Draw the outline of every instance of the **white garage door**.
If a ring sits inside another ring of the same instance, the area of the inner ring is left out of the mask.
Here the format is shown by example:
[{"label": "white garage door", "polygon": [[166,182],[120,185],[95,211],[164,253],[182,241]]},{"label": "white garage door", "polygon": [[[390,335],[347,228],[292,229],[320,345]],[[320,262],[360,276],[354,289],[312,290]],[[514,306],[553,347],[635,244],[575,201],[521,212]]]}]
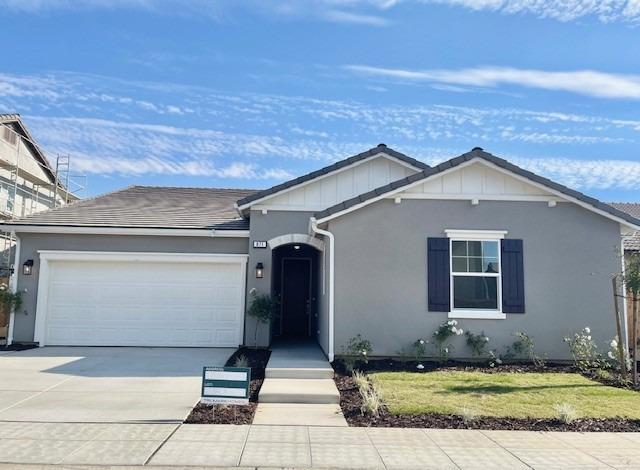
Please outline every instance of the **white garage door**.
[{"label": "white garage door", "polygon": [[[242,331],[244,300],[245,258],[216,258],[167,255],[154,258],[146,254],[133,260],[128,255],[98,255],[96,259],[69,259],[54,255],[42,261],[40,289],[46,280],[45,292],[38,297],[38,302],[45,301],[46,307],[38,306],[39,337],[48,345],[145,346],[232,347],[242,343]],[[41,317],[44,312],[44,325]]]}]

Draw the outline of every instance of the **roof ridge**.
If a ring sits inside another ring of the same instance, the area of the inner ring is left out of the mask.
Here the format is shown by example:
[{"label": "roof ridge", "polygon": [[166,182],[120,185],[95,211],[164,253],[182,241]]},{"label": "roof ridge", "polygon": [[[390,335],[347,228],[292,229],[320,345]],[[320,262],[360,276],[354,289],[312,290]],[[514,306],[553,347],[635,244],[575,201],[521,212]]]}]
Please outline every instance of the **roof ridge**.
[{"label": "roof ridge", "polygon": [[237,201],[237,206],[242,206],[271,195],[298,185],[324,175],[335,171],[372,156],[382,153],[395,158],[422,170],[430,168],[427,164],[397,151],[389,147],[383,143],[378,144],[378,145],[358,154],[343,159],[321,168],[263,190],[258,191],[251,195]]},{"label": "roof ridge", "polygon": [[135,188],[146,188],[169,189],[186,189],[209,190],[213,190],[236,191],[260,191],[260,189],[242,188],[217,187],[195,186],[184,186],[150,185],[143,185],[136,184],[128,187]]}]

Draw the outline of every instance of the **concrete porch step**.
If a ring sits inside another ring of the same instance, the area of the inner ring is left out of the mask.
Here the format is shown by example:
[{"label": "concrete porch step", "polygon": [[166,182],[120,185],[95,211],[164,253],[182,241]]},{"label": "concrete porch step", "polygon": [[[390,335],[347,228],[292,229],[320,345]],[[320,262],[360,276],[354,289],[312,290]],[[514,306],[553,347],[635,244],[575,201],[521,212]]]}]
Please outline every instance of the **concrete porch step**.
[{"label": "concrete porch step", "polygon": [[339,393],[332,379],[304,379],[266,378],[259,393],[259,403],[286,403],[309,404],[335,404],[339,403],[340,399]]},{"label": "concrete porch step", "polygon": [[347,427],[348,425],[338,404],[294,404],[290,403],[286,404],[274,403],[259,403],[256,410],[253,425],[308,426],[320,426]]},{"label": "concrete porch step", "polygon": [[284,379],[332,379],[334,376],[334,370],[330,367],[267,367],[265,374],[265,378]]}]

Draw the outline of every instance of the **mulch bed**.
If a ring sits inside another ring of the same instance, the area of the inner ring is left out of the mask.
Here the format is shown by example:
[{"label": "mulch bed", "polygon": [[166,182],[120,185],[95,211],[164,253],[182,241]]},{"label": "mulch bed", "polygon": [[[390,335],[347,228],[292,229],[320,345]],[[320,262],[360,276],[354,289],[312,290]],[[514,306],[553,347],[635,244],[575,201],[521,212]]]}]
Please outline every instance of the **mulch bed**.
[{"label": "mulch bed", "polygon": [[251,424],[256,410],[259,392],[264,380],[266,366],[270,357],[271,351],[264,349],[253,349],[242,347],[237,350],[227,361],[225,366],[231,367],[235,366],[236,359],[242,356],[246,357],[251,368],[251,377],[249,405],[211,405],[200,403],[196,404],[189,415],[184,422],[188,424]]},{"label": "mulch bed", "polygon": [[[461,416],[431,413],[416,415],[393,415],[383,406],[378,416],[363,415],[361,411],[362,400],[355,383],[350,375],[346,375],[343,367],[338,363],[333,363],[336,369],[335,382],[340,394],[340,406],[349,425],[356,427],[396,427],[419,428],[463,429],[554,431],[601,432],[640,432],[640,420],[632,420],[620,418],[598,419],[578,419],[569,424],[556,419],[536,419],[485,417],[480,416],[466,423]],[[493,368],[472,364],[455,363],[444,365],[437,363],[420,362],[426,367],[421,371],[416,370],[416,363],[388,360],[373,360],[359,368],[366,372],[391,371],[427,372],[437,370],[453,370],[478,371],[487,373],[508,372],[516,373],[537,372],[553,373],[558,372],[576,372],[574,367],[566,365],[548,365],[543,370],[530,364],[509,364],[497,366]],[[608,385],[606,381],[598,380]]]}]

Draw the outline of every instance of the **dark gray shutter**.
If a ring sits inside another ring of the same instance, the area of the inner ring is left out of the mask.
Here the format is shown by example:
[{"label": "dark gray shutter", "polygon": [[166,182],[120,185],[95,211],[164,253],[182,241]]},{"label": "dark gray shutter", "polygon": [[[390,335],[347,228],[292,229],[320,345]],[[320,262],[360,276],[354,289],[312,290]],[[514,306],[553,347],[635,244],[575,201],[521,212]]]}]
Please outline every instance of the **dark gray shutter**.
[{"label": "dark gray shutter", "polygon": [[501,244],[502,276],[502,311],[505,313],[525,313],[524,273],[523,264],[523,241],[516,239],[502,239]]},{"label": "dark gray shutter", "polygon": [[450,273],[449,238],[428,238],[428,251],[427,255],[428,259],[428,307],[429,311],[450,312]]}]

